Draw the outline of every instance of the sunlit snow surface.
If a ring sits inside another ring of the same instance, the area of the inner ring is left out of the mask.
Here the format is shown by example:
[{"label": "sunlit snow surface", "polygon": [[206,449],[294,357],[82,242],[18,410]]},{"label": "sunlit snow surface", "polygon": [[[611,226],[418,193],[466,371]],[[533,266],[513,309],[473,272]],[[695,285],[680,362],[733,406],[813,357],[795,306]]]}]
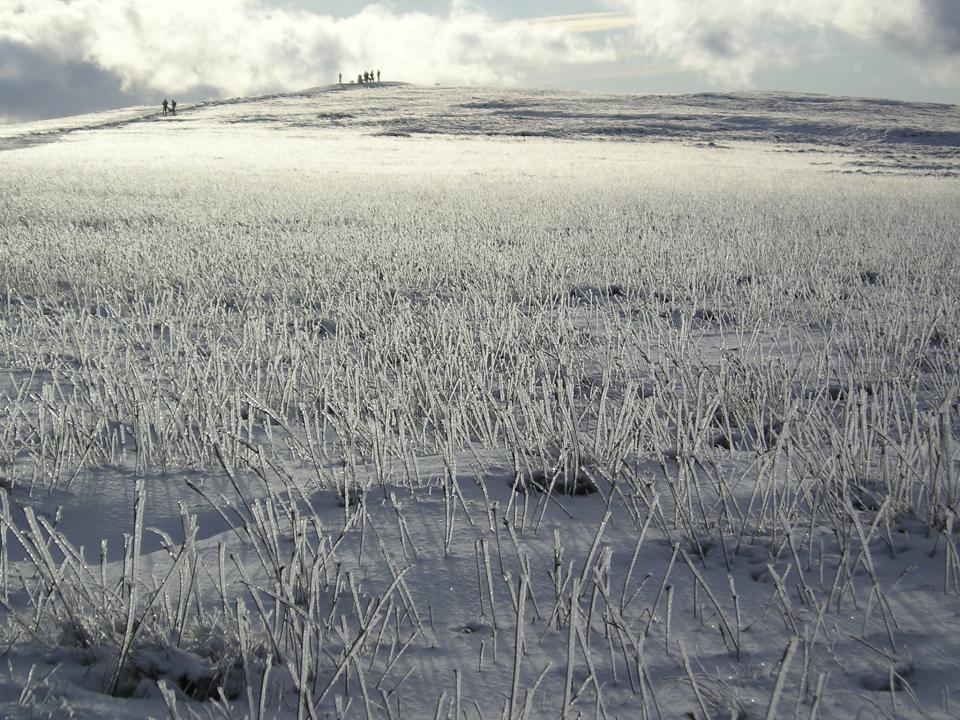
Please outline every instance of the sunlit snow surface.
[{"label": "sunlit snow surface", "polygon": [[[960,603],[956,590],[956,528],[934,530],[906,512],[876,515],[884,482],[906,489],[893,503],[923,507],[928,493],[953,493],[937,422],[956,443],[960,307],[960,109],[950,106],[773,94],[644,97],[387,85],[320,88],[297,94],[181,106],[175,118],[146,107],[0,128],[0,469],[14,524],[24,529],[30,507],[83,553],[100,582],[100,541],[105,541],[107,587],[120,576],[138,478],[147,492],[144,590],[170,565],[164,545],[183,541],[182,512],[198,518],[196,597],[204,602],[208,635],[143,637],[133,698],[101,695],[114,656],[31,617],[62,602],[18,590],[36,570],[8,533],[10,611],[0,609],[10,665],[0,667],[0,717],[166,717],[154,679],[176,686],[236,647],[230,619],[218,637],[218,543],[225,547],[228,615],[251,581],[273,594],[275,580],[243,537],[243,503],[273,499],[313,518],[337,547],[327,562],[320,601],[333,618],[309,671],[320,691],[358,632],[357,614],[390,588],[393,568],[410,566],[399,609],[412,597],[420,615],[391,618],[375,653],[367,642],[360,657],[373,717],[446,717],[500,717],[513,685],[517,592],[523,554],[532,571],[514,717],[559,717],[567,670],[569,583],[561,591],[561,627],[547,621],[558,601],[550,572],[570,569],[587,583],[579,610],[592,631],[574,644],[573,717],[641,718],[643,692],[650,717],[701,716],[700,699],[716,717],[766,717],[785,649],[799,635],[775,717],[809,717],[819,676],[826,678],[819,716],[954,717],[960,702]],[[535,464],[567,421],[558,414],[569,388],[580,443],[605,447],[627,410],[623,476],[596,495],[547,501],[511,492],[516,459]],[[353,664],[316,711],[319,717],[365,717],[365,700]],[[471,447],[445,451],[433,436],[461,410],[489,409],[493,430],[471,416]],[[729,621],[735,613],[729,577],[739,592],[743,652],[738,659],[691,567],[704,579]],[[285,665],[276,665],[266,716],[297,717],[297,699]],[[824,511],[820,488],[853,466],[846,510]],[[239,718],[251,712],[243,692],[221,711],[186,699],[181,683],[179,710]],[[678,464],[678,419],[704,425],[690,466]],[[348,481],[367,487],[364,520],[338,502],[334,485]],[[485,577],[477,577],[479,540],[492,556],[497,655]],[[651,525],[628,582],[627,569],[654,492],[664,511]],[[787,414],[795,435],[783,448],[757,427]],[[647,629],[643,691],[632,645],[612,628],[621,621],[635,640]],[[717,416],[724,403],[770,413],[762,418]],[[397,454],[395,416],[419,426]],[[695,528],[706,548],[699,558],[684,512],[713,522]],[[596,582],[609,574],[617,618],[607,611]],[[214,455],[215,438],[236,472],[236,489]],[[323,454],[305,448],[324,415]],[[666,636],[666,585],[673,594],[671,637]],[[590,555],[609,497],[612,516]],[[854,517],[868,536],[869,554],[861,554]],[[784,507],[794,526],[784,529],[770,507]],[[61,464],[53,437],[74,448]],[[281,546],[290,556],[293,534],[283,526]],[[450,495],[449,475],[457,477],[463,501]],[[415,640],[387,670],[417,624]],[[263,652],[250,658],[259,683]],[[673,540],[683,551],[669,572]],[[500,513],[491,532],[488,498]],[[691,684],[677,640],[691,659]]]},{"label": "sunlit snow surface", "polygon": [[947,105],[781,93],[721,94],[708,93],[680,96],[599,95],[554,91],[423,87],[394,83],[378,85],[325,86],[295,94],[182,105],[177,117],[162,118],[155,108],[137,108],[0,128],[0,150],[56,140],[65,132],[86,128],[107,128],[154,121],[223,126],[250,124],[275,130],[348,130],[384,136],[453,135],[501,137],[536,137],[572,140],[670,140],[712,144],[740,141],[770,142],[785,150],[833,153],[844,151],[863,153],[864,157],[845,163],[832,163],[847,171],[872,172],[909,171],[919,173],[954,174],[960,157],[960,107]]}]

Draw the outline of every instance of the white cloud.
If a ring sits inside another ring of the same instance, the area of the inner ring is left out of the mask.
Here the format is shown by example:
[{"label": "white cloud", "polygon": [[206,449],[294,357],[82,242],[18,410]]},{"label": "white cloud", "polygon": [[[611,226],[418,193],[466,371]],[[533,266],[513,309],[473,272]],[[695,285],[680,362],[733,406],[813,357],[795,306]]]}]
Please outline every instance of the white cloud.
[{"label": "white cloud", "polygon": [[447,15],[395,11],[389,5],[370,5],[352,16],[336,18],[263,0],[0,0],[0,103],[8,117],[45,117],[155,100],[161,94],[185,99],[215,95],[229,96],[298,89],[331,82],[342,71],[346,80],[366,69],[382,69],[386,78],[423,83],[512,84],[539,70],[555,77],[565,69],[597,62],[631,71],[636,68],[693,71],[726,88],[749,87],[760,70],[796,66],[825,57],[838,66],[846,61],[838,54],[860,47],[904,58],[906,67],[916,67],[919,81],[948,88],[960,86],[960,0],[603,0],[611,11],[498,23],[462,0],[452,0]]},{"label": "white cloud", "polygon": [[747,86],[756,72],[762,68],[792,66],[832,53],[839,39],[852,39],[883,51],[897,52],[916,65],[924,82],[948,85],[960,83],[960,0],[607,0],[608,6],[634,14],[636,21],[627,52],[667,63],[678,63],[690,70],[707,73],[722,85]]},{"label": "white cloud", "polygon": [[547,16],[528,19],[527,23],[542,24],[563,29],[570,32],[584,33],[608,32],[637,26],[637,19],[633,14],[618,12],[593,12],[567,15]]},{"label": "white cloud", "polygon": [[390,79],[463,84],[508,83],[519,81],[523,68],[613,60],[613,50],[561,25],[495,21],[455,0],[447,16],[397,12],[384,5],[370,5],[352,17],[336,18],[300,10],[272,7],[254,0],[0,0],[0,51],[40,54],[63,65],[95,66],[121,82],[123,92],[181,93],[197,88],[211,89],[226,96],[303,88],[332,81],[341,71],[347,79],[366,69],[381,69]]}]

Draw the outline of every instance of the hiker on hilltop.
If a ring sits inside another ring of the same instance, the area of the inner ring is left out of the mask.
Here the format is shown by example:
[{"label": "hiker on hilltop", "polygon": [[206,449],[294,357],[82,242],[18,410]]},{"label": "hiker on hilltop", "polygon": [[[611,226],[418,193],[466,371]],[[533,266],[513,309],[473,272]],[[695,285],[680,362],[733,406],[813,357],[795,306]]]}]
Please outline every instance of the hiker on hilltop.
[{"label": "hiker on hilltop", "polygon": [[162,113],[165,117],[168,113],[168,104],[169,104],[167,99],[164,99],[162,103]]},{"label": "hiker on hilltop", "polygon": [[376,72],[377,83],[380,83],[380,72],[378,69]]},{"label": "hiker on hilltop", "polygon": [[342,73],[338,73],[338,84],[342,85]]},{"label": "hiker on hilltop", "polygon": [[176,115],[176,111],[177,103],[175,100],[171,100],[171,109],[172,115]]}]

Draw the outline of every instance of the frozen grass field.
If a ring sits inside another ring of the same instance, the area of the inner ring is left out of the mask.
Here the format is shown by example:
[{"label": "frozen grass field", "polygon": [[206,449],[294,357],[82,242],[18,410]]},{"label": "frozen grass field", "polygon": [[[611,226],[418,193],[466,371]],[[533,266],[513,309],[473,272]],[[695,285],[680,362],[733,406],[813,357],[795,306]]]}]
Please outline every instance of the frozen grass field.
[{"label": "frozen grass field", "polygon": [[0,716],[15,718],[767,718],[948,718],[960,715],[960,483],[957,442],[960,431],[960,108],[772,94],[646,98],[386,85],[186,106],[173,118],[142,108],[0,129]]}]

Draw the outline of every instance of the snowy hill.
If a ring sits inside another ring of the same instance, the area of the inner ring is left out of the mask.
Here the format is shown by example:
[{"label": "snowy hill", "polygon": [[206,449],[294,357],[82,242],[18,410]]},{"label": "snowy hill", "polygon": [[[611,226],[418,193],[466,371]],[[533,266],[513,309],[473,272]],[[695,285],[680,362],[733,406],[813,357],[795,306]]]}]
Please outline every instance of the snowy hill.
[{"label": "snowy hill", "polygon": [[960,690],[960,178],[958,107],[782,94],[646,97],[383,84],[185,105],[172,117],[141,107],[0,129],[0,718],[324,718],[553,719],[956,717]]},{"label": "snowy hill", "polygon": [[824,151],[839,149],[873,157],[862,168],[866,171],[954,172],[960,157],[960,106],[780,93],[705,94],[668,96],[606,95],[553,91],[412,86],[401,82],[376,85],[324,86],[296,93],[182,105],[177,117],[160,117],[159,108],[135,108],[20,125],[0,126],[0,150],[54,140],[65,132],[81,129],[102,129],[137,123],[159,121],[210,128],[245,124],[274,129],[290,128],[300,132],[334,130],[394,137],[433,135],[639,141],[667,140],[700,143],[762,142],[793,150]]}]

